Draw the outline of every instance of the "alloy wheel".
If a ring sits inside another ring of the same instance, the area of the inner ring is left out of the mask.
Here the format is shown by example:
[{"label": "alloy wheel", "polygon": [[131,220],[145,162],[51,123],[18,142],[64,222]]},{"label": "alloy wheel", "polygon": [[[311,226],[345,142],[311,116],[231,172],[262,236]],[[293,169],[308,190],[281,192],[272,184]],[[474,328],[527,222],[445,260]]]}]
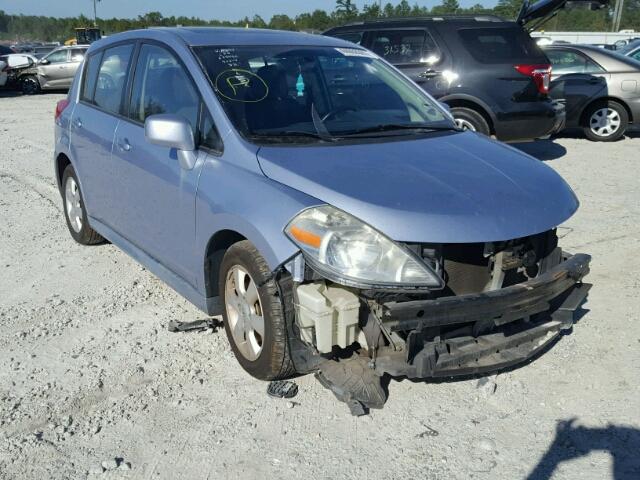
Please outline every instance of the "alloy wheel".
[{"label": "alloy wheel", "polygon": [[76,233],[80,233],[83,223],[83,210],[82,208],[80,191],[78,185],[73,177],[68,177],[65,186],[65,206],[67,217],[72,228]]},{"label": "alloy wheel", "polygon": [[235,265],[227,272],[225,287],[225,305],[229,327],[238,350],[247,360],[254,361],[259,357],[263,347],[265,331],[265,321],[256,283],[248,272],[241,266]]},{"label": "alloy wheel", "polygon": [[472,123],[465,119],[459,118],[454,118],[455,125],[460,129],[464,131],[468,130],[469,131],[476,131],[475,127]]},{"label": "alloy wheel", "polygon": [[616,133],[621,125],[621,119],[619,113],[611,108],[602,108],[595,111],[591,116],[589,122],[589,128],[594,134],[603,137],[607,137]]}]

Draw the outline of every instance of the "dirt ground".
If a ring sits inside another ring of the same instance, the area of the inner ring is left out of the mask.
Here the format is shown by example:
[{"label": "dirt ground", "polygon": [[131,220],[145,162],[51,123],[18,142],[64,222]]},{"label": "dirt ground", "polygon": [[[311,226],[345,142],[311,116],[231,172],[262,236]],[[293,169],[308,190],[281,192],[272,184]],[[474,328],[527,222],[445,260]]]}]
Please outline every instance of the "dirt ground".
[{"label": "dirt ground", "polygon": [[110,245],[83,247],[74,243],[66,229],[52,171],[53,111],[60,94],[0,98],[0,479],[217,479],[221,478],[404,479],[640,479],[640,174],[640,134],[612,144],[596,144],[577,136],[517,146],[559,171],[573,187],[582,203],[580,211],[561,228],[564,248],[593,255],[590,281],[594,286],[575,329],[534,362],[506,373],[482,379],[435,383],[392,380],[387,405],[369,416],[356,418],[311,376],[297,379],[301,391],[292,403],[267,397],[266,384],[248,377],[235,360],[223,332],[169,333],[165,327],[169,320],[190,321],[204,316],[129,257]]}]

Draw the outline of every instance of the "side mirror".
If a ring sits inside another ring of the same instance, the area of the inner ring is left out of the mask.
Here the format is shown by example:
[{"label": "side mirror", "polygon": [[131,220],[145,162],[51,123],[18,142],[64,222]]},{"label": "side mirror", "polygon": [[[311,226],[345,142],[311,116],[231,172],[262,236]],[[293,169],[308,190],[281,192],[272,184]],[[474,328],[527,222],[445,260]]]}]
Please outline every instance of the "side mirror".
[{"label": "side mirror", "polygon": [[149,116],[145,121],[145,138],[149,143],[173,149],[176,149],[179,162],[181,167],[190,171],[195,165],[196,159],[194,134],[191,126],[187,120],[182,116],[171,114],[158,114]]},{"label": "side mirror", "polygon": [[448,112],[450,113],[451,109],[451,107],[446,103],[442,102],[438,102],[440,106]]},{"label": "side mirror", "polygon": [[38,62],[43,65],[47,65],[50,64],[50,61],[45,58],[42,59]]}]

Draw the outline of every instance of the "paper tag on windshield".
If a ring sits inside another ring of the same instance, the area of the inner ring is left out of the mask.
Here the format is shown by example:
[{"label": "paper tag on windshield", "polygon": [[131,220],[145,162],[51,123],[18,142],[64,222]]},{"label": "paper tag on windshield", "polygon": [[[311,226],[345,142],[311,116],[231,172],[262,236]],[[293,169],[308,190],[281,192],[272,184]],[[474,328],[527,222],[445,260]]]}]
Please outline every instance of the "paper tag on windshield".
[{"label": "paper tag on windshield", "polygon": [[345,56],[358,57],[372,58],[376,58],[375,54],[367,50],[356,48],[336,48],[337,51]]}]

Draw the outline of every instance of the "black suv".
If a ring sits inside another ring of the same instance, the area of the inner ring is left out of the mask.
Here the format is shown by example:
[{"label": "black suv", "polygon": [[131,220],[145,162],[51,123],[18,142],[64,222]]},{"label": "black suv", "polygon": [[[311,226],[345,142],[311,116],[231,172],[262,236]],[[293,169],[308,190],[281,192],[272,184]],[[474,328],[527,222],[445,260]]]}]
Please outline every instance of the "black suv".
[{"label": "black suv", "polygon": [[[362,45],[394,65],[433,96],[448,105],[459,127],[487,134],[493,134],[500,140],[523,140],[543,137],[561,130],[564,125],[564,110],[554,106],[548,96],[551,73],[551,65],[546,55],[531,38],[523,26],[531,22],[537,27],[566,4],[566,0],[541,0],[530,6],[526,1],[515,23],[493,16],[441,16],[377,20],[353,23],[331,29],[323,33]],[[608,0],[597,0],[595,6],[605,5]],[[582,1],[592,7],[595,2]]]}]

